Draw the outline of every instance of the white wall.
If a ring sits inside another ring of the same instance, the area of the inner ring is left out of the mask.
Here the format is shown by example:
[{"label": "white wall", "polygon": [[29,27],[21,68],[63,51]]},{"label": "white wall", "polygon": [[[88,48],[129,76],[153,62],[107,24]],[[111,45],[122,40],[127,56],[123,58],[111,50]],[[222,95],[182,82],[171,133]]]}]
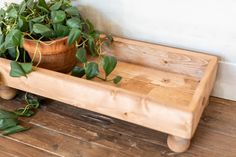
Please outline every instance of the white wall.
[{"label": "white wall", "polygon": [[90,18],[95,23],[98,28],[107,32],[111,32],[117,35],[140,40],[193,50],[216,55],[221,58],[219,71],[213,95],[224,98],[236,100],[236,8],[236,0],[147,0],[143,1],[139,0],[87,0],[81,0],[76,4],[80,6],[82,13]]},{"label": "white wall", "polygon": [[[224,98],[236,100],[236,19],[236,0],[147,0],[143,1],[139,0],[81,0],[74,4],[79,6],[83,14],[89,17],[100,30],[104,30],[106,32],[111,32],[116,35],[149,42],[156,43],[203,52],[216,55],[221,57],[220,68],[216,84],[213,95]],[[11,2],[8,0],[1,0],[0,5],[2,5],[4,1]],[[10,0],[13,1],[20,1],[18,0]]]}]

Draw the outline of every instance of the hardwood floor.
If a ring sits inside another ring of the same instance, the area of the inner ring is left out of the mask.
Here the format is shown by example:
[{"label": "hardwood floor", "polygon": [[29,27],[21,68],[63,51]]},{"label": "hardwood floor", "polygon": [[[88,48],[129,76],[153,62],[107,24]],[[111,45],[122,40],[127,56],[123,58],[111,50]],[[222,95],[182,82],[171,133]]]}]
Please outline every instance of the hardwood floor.
[{"label": "hardwood floor", "polygon": [[[45,100],[38,113],[33,117],[29,119],[22,119],[23,123],[32,127],[30,130],[9,136],[5,137],[0,137],[0,157],[170,157],[236,157],[236,102],[211,97],[209,106],[206,109],[193,139],[190,149],[185,153],[173,153],[167,148],[166,141],[167,135],[165,134],[115,119],[91,112],[76,108],[51,100]],[[20,95],[15,99],[10,101],[0,100],[0,108],[12,110],[22,105],[23,101]]]}]

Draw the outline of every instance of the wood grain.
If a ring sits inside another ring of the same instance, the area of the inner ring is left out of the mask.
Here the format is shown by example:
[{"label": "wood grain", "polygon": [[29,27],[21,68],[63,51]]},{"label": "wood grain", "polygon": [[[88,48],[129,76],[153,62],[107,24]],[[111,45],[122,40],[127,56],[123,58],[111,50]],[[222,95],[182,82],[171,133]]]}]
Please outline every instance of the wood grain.
[{"label": "wood grain", "polygon": [[[5,157],[12,156],[25,157],[28,152],[34,152],[36,157],[38,152],[51,150],[56,140],[50,140],[42,143],[48,143],[47,145],[41,144],[43,140],[33,136],[40,136],[45,135],[46,140],[48,135],[48,130],[50,130],[49,140],[53,135],[62,134],[66,138],[71,137],[67,139],[75,138],[75,140],[87,142],[88,143],[102,146],[102,150],[107,147],[109,147],[110,152],[115,156],[119,155],[118,152],[126,154],[123,156],[142,157],[215,157],[219,156],[230,157],[235,157],[236,139],[235,135],[236,125],[235,113],[236,109],[236,102],[215,98],[211,98],[209,106],[206,109],[200,122],[200,124],[192,141],[192,145],[188,151],[184,153],[174,153],[168,150],[166,143],[166,134],[165,134],[123,121],[81,109],[61,103],[53,101],[43,101],[42,107],[36,116],[31,118],[30,120],[23,120],[37,126],[30,129],[38,131],[40,127],[40,133],[35,133],[28,135],[27,140],[22,139],[27,135],[20,137],[23,133],[20,133],[7,139],[3,138],[5,141],[0,138],[0,145],[2,144],[0,151],[1,155]],[[12,110],[23,105],[19,96],[13,101],[0,100],[0,108],[8,109]],[[71,147],[71,151],[63,147],[57,153],[57,155],[62,156],[67,154],[72,157],[76,147]],[[102,155],[99,149],[94,149],[93,157],[99,157]],[[38,145],[33,142],[27,142],[30,137],[40,141]],[[44,152],[43,157],[52,156],[49,152]],[[83,153],[83,149],[79,149],[79,152]],[[89,156],[90,154],[85,153],[84,156]],[[7,149],[3,149],[8,146],[11,147]],[[84,148],[83,142],[82,143],[82,148]],[[27,145],[23,144],[25,141]],[[17,150],[21,150],[21,153]]]},{"label": "wood grain", "polygon": [[10,62],[5,59],[0,59],[0,72],[2,76],[2,80],[5,85],[56,100],[81,108],[89,110],[156,130],[186,139],[190,139],[193,135],[195,131],[202,113],[207,103],[207,101],[213,87],[217,69],[217,58],[213,56],[184,50],[130,40],[119,38],[114,38],[114,43],[112,51],[107,51],[107,53],[117,56],[119,60],[117,68],[112,76],[120,75],[125,79],[117,86],[96,80],[90,81],[55,72],[40,68],[34,68],[35,71],[29,74],[27,78],[23,77],[19,78],[13,78],[9,76],[10,67],[9,66]]}]

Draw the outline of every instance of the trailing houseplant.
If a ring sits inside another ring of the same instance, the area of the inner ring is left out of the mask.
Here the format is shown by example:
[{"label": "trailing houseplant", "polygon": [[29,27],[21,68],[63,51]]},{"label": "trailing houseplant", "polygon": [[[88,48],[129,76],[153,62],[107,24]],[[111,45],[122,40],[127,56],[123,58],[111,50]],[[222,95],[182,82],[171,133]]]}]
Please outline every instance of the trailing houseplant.
[{"label": "trailing houseplant", "polygon": [[[14,77],[25,76],[32,71],[33,63],[37,66],[45,62],[49,65],[45,67],[50,69],[50,65],[59,64],[54,62],[59,59],[50,60],[52,59],[47,59],[48,53],[44,57],[42,51],[47,48],[41,46],[53,47],[52,45],[60,41],[64,41],[61,43],[75,50],[68,55],[60,56],[64,61],[59,61],[64,67],[69,63],[73,64],[68,67],[70,68],[75,65],[74,60],[76,59],[81,62],[82,62],[81,67],[75,66],[72,71],[72,75],[80,77],[84,76],[88,79],[92,79],[96,77],[105,81],[107,81],[108,75],[115,69],[117,62],[116,57],[103,54],[101,47],[105,44],[110,44],[113,40],[111,36],[107,34],[104,38],[100,38],[101,33],[95,29],[93,25],[89,20],[82,17],[79,11],[76,7],[72,6],[70,0],[50,0],[46,2],[45,0],[24,0],[19,4],[12,3],[4,9],[0,9],[0,56],[6,58],[13,60],[11,63],[11,70],[10,75]],[[118,76],[110,80],[115,83],[119,83],[122,77]],[[88,56],[94,57],[96,61],[88,61]],[[47,51],[50,53],[56,53],[55,49]],[[28,47],[32,46],[32,42],[34,47],[33,51]],[[99,73],[103,68],[104,74]],[[67,62],[64,64],[61,62]]]},{"label": "trailing houseplant", "polygon": [[[120,82],[122,78],[119,75],[112,79],[108,79],[109,74],[115,69],[117,62],[115,57],[103,54],[102,49],[103,44],[110,45],[113,39],[111,35],[107,35],[103,38],[100,37],[101,32],[97,31],[89,20],[82,17],[78,9],[71,5],[71,0],[48,0],[47,2],[44,0],[23,0],[20,4],[12,3],[4,9],[0,9],[0,57],[6,58],[12,60],[10,75],[14,77],[26,76],[33,71],[33,65],[38,66],[42,66],[42,63],[47,63],[46,69],[47,68],[55,70],[49,66],[56,64],[54,63],[59,59],[50,60],[52,59],[47,60],[48,56],[43,54],[44,49],[57,46],[61,42],[66,48],[64,52],[70,51],[70,55],[62,55],[61,57],[65,62],[70,63],[69,69],[73,67],[71,75],[79,77],[84,77],[88,79],[98,78],[104,81],[111,81],[116,84]],[[27,105],[23,108],[18,109],[14,112],[5,111],[0,109],[0,130],[5,135],[26,130],[29,128],[19,125],[18,116],[31,117],[35,112],[33,111],[39,107],[39,101],[34,97],[28,97],[26,93],[25,100]],[[74,59],[81,62],[80,66],[75,66]],[[63,65],[64,67],[68,64],[63,64],[59,61],[60,65],[64,72]],[[50,54],[56,51],[55,49],[49,50]],[[90,60],[91,57],[96,59]],[[33,47],[33,51],[29,50]],[[100,73],[102,68],[103,73]]]}]

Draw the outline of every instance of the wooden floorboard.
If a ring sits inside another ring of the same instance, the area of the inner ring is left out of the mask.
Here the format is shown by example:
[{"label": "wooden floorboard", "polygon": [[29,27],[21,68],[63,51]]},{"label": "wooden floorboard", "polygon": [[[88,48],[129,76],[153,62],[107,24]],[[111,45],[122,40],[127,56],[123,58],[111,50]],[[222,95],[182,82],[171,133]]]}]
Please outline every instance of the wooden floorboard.
[{"label": "wooden floorboard", "polygon": [[[190,149],[185,153],[173,153],[167,148],[166,141],[167,135],[163,133],[152,130],[139,126],[115,119],[91,112],[73,107],[54,101],[48,100],[44,100],[41,108],[35,116],[29,119],[22,119],[22,121],[33,127],[30,130],[7,137],[0,137],[0,156],[12,157],[10,156],[25,157],[43,156],[48,157],[54,156],[77,157],[170,157],[168,156],[178,157],[236,157],[236,102],[211,97],[210,102],[203,115],[199,126],[193,139]],[[0,100],[0,107],[5,109],[12,110],[24,104],[20,96],[11,101]]]}]

